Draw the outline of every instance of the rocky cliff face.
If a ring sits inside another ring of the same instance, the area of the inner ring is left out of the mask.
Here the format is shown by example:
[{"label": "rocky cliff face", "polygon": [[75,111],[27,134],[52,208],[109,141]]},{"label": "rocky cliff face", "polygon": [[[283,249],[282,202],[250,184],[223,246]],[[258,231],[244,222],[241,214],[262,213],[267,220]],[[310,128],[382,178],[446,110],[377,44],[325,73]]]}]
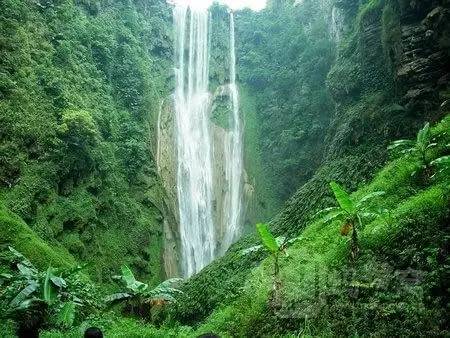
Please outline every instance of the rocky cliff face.
[{"label": "rocky cliff face", "polygon": [[177,197],[176,178],[176,147],[174,135],[175,127],[173,103],[172,96],[162,102],[157,125],[157,134],[158,139],[154,141],[157,146],[156,152],[158,160],[157,167],[163,190],[162,205],[161,211],[163,216],[163,223],[164,243],[163,258],[165,273],[167,277],[180,276],[180,258],[178,252],[180,238],[178,228],[179,221]]},{"label": "rocky cliff face", "polygon": [[396,75],[402,91],[401,103],[410,111],[430,113],[446,99],[439,94],[448,88],[450,64],[449,60],[450,36],[450,9],[442,6],[434,6],[426,1],[420,5],[411,1],[410,6],[402,9],[401,16],[401,38],[400,42],[401,50],[400,58],[395,60],[397,67]]}]

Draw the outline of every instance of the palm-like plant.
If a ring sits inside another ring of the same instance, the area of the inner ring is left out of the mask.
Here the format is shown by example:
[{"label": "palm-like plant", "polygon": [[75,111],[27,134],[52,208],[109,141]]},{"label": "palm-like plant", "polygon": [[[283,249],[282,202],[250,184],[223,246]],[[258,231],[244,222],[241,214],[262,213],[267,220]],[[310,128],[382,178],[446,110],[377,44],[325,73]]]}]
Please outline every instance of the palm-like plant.
[{"label": "palm-like plant", "polygon": [[446,175],[450,175],[450,155],[446,155],[438,158],[434,160],[429,164],[437,169],[435,175],[442,175],[440,174]]},{"label": "palm-like plant", "polygon": [[298,238],[289,239],[289,241],[286,237],[280,236],[275,238],[270,231],[266,224],[257,224],[256,226],[260,239],[263,244],[253,246],[249,248],[242,250],[242,255],[246,255],[255,252],[266,249],[274,259],[275,265],[274,273],[276,277],[279,272],[279,257],[281,253],[286,254],[284,255],[289,256],[286,251],[287,246],[295,242]]},{"label": "palm-like plant", "polygon": [[73,324],[76,312],[76,306],[83,306],[83,301],[69,292],[66,279],[77,272],[81,270],[81,267],[65,271],[50,267],[44,272],[39,272],[37,268],[24,256],[13,248],[8,248],[15,258],[14,263],[18,273],[12,274],[2,274],[3,284],[8,285],[0,295],[5,301],[6,307],[4,310],[4,317],[13,319],[18,322],[20,327],[29,327],[38,328],[46,323],[50,321],[57,326],[67,327]]},{"label": "palm-like plant", "polygon": [[281,237],[277,239],[273,235],[270,231],[267,224],[260,223],[256,225],[257,230],[264,248],[270,253],[274,260],[274,277],[277,279],[279,275],[279,258],[282,253],[286,254],[285,247],[286,249],[286,244],[284,238]]},{"label": "palm-like plant", "polygon": [[288,256],[286,249],[287,245],[294,242],[298,238],[288,240],[284,237],[275,238],[269,229],[268,225],[260,223],[256,225],[257,230],[262,243],[262,245],[258,245],[245,250],[243,253],[246,254],[252,252],[257,251],[264,248],[269,252],[273,259],[274,263],[273,285],[271,297],[270,296],[272,308],[278,307],[279,293],[281,286],[281,282],[279,276],[279,259],[282,254]]},{"label": "palm-like plant", "polygon": [[[430,164],[430,160],[428,156],[428,151],[432,148],[438,144],[432,142],[432,137],[430,128],[430,124],[427,122],[421,130],[420,129],[415,140],[402,139],[393,142],[388,146],[388,150],[399,150],[403,154],[410,154],[416,157],[420,162],[420,169],[424,170],[428,170]],[[415,174],[416,172],[412,173]]]},{"label": "palm-like plant", "polygon": [[128,266],[124,265],[121,268],[121,275],[113,277],[122,282],[126,289],[125,291],[113,294],[106,297],[105,301],[111,304],[121,302],[125,302],[127,305],[130,313],[144,316],[148,313],[150,308],[155,305],[162,305],[169,302],[176,302],[175,295],[182,292],[173,286],[180,283],[183,280],[179,278],[172,278],[165,281],[152,289],[149,288],[148,284],[138,281]]},{"label": "palm-like plant", "polygon": [[344,188],[334,181],[329,183],[339,207],[330,207],[322,210],[317,214],[323,216],[322,221],[324,224],[328,224],[334,221],[341,221],[341,235],[346,236],[351,232],[351,252],[352,260],[356,259],[359,251],[358,238],[358,232],[363,226],[365,221],[369,219],[374,219],[382,215],[383,211],[372,209],[368,204],[369,201],[384,194],[384,191],[376,191],[362,197],[359,201],[355,201],[344,189]]}]

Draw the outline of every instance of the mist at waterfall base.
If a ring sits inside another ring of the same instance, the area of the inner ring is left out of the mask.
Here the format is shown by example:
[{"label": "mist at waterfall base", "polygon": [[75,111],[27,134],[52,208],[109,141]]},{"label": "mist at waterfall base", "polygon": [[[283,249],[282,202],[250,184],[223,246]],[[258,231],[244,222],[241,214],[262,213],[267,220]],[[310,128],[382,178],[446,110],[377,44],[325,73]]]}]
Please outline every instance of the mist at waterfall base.
[{"label": "mist at waterfall base", "polygon": [[225,229],[222,238],[217,238],[213,209],[215,183],[213,179],[213,171],[212,140],[210,126],[211,95],[209,91],[209,36],[210,16],[207,8],[192,7],[184,5],[176,5],[173,10],[175,30],[175,85],[174,98],[176,129],[177,171],[177,190],[182,266],[183,276],[188,277],[199,271],[230,246],[238,236],[241,228],[243,160],[241,123],[239,115],[239,97],[236,82],[234,27],[234,16],[230,12],[230,81],[228,85],[230,101],[230,128],[227,132],[224,142],[226,191],[222,210]]}]

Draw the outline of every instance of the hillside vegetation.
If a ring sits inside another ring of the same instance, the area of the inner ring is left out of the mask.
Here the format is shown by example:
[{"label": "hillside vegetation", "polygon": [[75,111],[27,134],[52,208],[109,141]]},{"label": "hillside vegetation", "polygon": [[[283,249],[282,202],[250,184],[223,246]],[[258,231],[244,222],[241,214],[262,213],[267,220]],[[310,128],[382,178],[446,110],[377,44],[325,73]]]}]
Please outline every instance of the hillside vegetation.
[{"label": "hillside vegetation", "polygon": [[[254,205],[246,218],[246,233],[228,251],[188,279],[168,278],[164,271],[164,236],[168,195],[155,164],[157,112],[173,90],[173,37],[171,6],[163,0],[0,0],[0,337],[24,337],[33,328],[44,338],[81,337],[88,327],[99,327],[107,337],[272,337],[445,337],[449,336],[450,222],[450,9],[449,1],[365,0],[271,0],[261,12],[236,11],[237,74],[244,131],[245,184],[251,185]],[[229,12],[218,4],[211,7],[210,92],[228,82]],[[221,108],[210,118],[216,126],[227,128]],[[170,243],[177,243],[176,232]]]},{"label": "hillside vegetation", "polygon": [[1,38],[0,75],[0,193],[5,207],[22,219],[20,226],[8,227],[8,234],[1,232],[0,243],[13,239],[25,254],[34,250],[31,260],[46,260],[45,251],[36,250],[34,242],[27,243],[24,239],[30,236],[62,250],[67,258],[67,251],[79,261],[91,263],[88,269],[93,278],[99,281],[108,281],[111,275],[123,263],[131,264],[142,276],[151,277],[156,283],[161,277],[160,259],[161,233],[159,202],[161,198],[152,153],[152,128],[161,97],[166,96],[172,45],[169,30],[170,13],[164,1],[143,2],[81,1],[30,1],[6,0],[1,2],[0,24]]}]

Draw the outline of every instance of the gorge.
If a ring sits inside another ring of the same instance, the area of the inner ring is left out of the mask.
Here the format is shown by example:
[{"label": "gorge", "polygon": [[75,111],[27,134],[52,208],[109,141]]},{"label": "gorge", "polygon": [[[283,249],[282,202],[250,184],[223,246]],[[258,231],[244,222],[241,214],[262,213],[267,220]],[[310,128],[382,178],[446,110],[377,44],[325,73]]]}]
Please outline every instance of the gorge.
[{"label": "gorge", "polygon": [[81,337],[89,326],[99,328],[106,337],[385,337],[448,337],[450,186],[450,4],[448,0],[249,0],[247,9],[240,0],[1,0],[0,23],[0,337]]}]

